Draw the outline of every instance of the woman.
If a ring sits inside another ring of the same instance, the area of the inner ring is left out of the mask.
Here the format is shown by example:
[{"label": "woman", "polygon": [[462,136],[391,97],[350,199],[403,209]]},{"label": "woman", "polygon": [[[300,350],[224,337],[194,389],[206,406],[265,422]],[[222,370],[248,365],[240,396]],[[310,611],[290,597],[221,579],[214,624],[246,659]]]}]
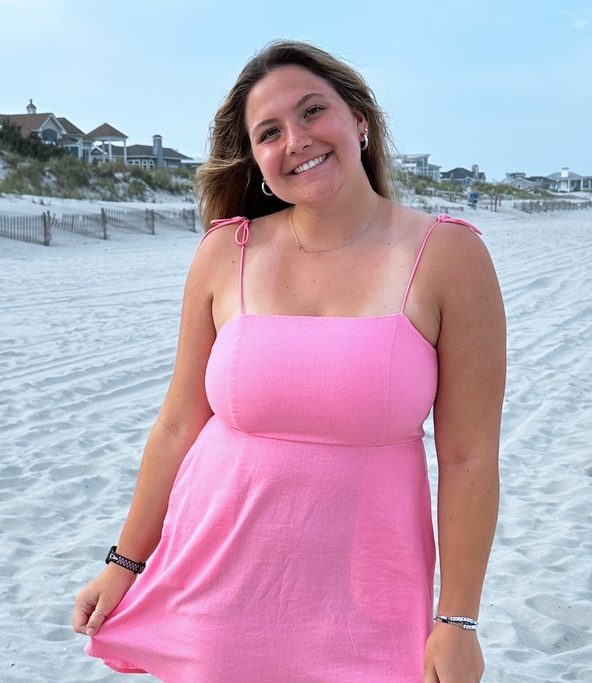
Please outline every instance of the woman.
[{"label": "woman", "polygon": [[[78,594],[73,624],[76,631],[92,636],[87,651],[121,672],[149,672],[169,682],[476,683],[482,677],[483,661],[475,630],[483,580],[497,516],[499,424],[504,384],[505,325],[501,296],[490,257],[472,225],[442,215],[438,220],[392,201],[386,127],[371,92],[358,73],[323,51],[304,43],[280,41],[270,45],[247,64],[216,116],[210,157],[197,179],[204,225],[213,224],[201,243],[187,278],[176,362],[170,388],[148,440],[131,509],[108,567]],[[432,615],[434,551],[422,424],[433,404],[439,473],[438,508],[441,587],[435,624]],[[135,578],[149,556],[146,572]]]}]

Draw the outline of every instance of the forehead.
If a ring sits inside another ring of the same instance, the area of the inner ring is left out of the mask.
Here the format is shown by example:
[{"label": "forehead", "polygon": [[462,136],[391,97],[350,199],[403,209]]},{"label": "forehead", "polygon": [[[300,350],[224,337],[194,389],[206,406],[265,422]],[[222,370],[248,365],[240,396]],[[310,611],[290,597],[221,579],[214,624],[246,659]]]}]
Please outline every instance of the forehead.
[{"label": "forehead", "polygon": [[341,98],[330,82],[299,65],[283,65],[275,68],[267,74],[252,87],[247,97],[245,111],[247,126],[250,127],[259,121],[276,115],[273,109],[288,108],[293,107],[303,96],[309,93],[318,93],[333,98]]}]

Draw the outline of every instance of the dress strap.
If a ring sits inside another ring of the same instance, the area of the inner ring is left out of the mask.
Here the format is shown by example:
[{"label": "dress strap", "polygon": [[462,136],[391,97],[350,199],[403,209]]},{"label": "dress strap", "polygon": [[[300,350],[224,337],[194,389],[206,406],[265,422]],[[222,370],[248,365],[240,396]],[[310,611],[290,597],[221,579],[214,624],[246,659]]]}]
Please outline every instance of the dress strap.
[{"label": "dress strap", "polygon": [[241,249],[239,273],[239,285],[240,307],[241,314],[244,313],[243,284],[244,257],[245,247],[250,235],[250,222],[248,218],[241,216],[237,216],[229,219],[218,219],[211,221],[211,227],[205,233],[200,241],[200,245],[208,234],[219,228],[229,225],[238,224],[234,235],[235,242]]},{"label": "dress strap", "polygon": [[412,283],[414,277],[422,255],[430,235],[436,226],[440,223],[444,222],[453,223],[457,223],[469,229],[476,234],[482,234],[481,231],[470,223],[462,219],[452,217],[447,214],[440,214],[427,231],[415,260],[405,291],[401,305],[400,313],[403,313]]}]

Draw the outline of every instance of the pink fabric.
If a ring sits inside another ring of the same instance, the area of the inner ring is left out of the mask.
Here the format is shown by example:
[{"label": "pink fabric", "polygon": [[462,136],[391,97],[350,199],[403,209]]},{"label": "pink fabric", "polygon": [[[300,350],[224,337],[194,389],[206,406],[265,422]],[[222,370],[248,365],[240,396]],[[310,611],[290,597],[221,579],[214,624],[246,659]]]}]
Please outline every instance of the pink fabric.
[{"label": "pink fabric", "polygon": [[437,352],[404,315],[404,305],[428,236],[439,222],[467,223],[442,214],[429,230],[415,262],[399,312],[388,315],[358,318],[247,314],[244,310],[242,284],[245,247],[249,237],[249,221],[241,217],[215,223],[212,230],[239,223],[234,237],[241,250],[239,293],[242,311],[218,333],[207,367],[206,391],[214,413],[185,457],[175,481],[161,539],[146,568],[85,650],[120,672],[149,672],[167,683],[421,683],[424,644],[431,627],[435,554],[422,425],[433,403],[437,385]]}]

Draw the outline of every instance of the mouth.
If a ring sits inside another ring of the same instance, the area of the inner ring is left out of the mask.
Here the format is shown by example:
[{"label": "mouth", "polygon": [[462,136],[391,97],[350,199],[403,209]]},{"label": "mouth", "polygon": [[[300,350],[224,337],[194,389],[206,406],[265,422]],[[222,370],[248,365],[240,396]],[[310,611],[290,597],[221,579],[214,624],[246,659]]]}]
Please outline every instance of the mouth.
[{"label": "mouth", "polygon": [[321,164],[329,157],[330,153],[326,153],[326,154],[316,157],[302,164],[294,169],[291,173],[297,175],[301,174]]}]

